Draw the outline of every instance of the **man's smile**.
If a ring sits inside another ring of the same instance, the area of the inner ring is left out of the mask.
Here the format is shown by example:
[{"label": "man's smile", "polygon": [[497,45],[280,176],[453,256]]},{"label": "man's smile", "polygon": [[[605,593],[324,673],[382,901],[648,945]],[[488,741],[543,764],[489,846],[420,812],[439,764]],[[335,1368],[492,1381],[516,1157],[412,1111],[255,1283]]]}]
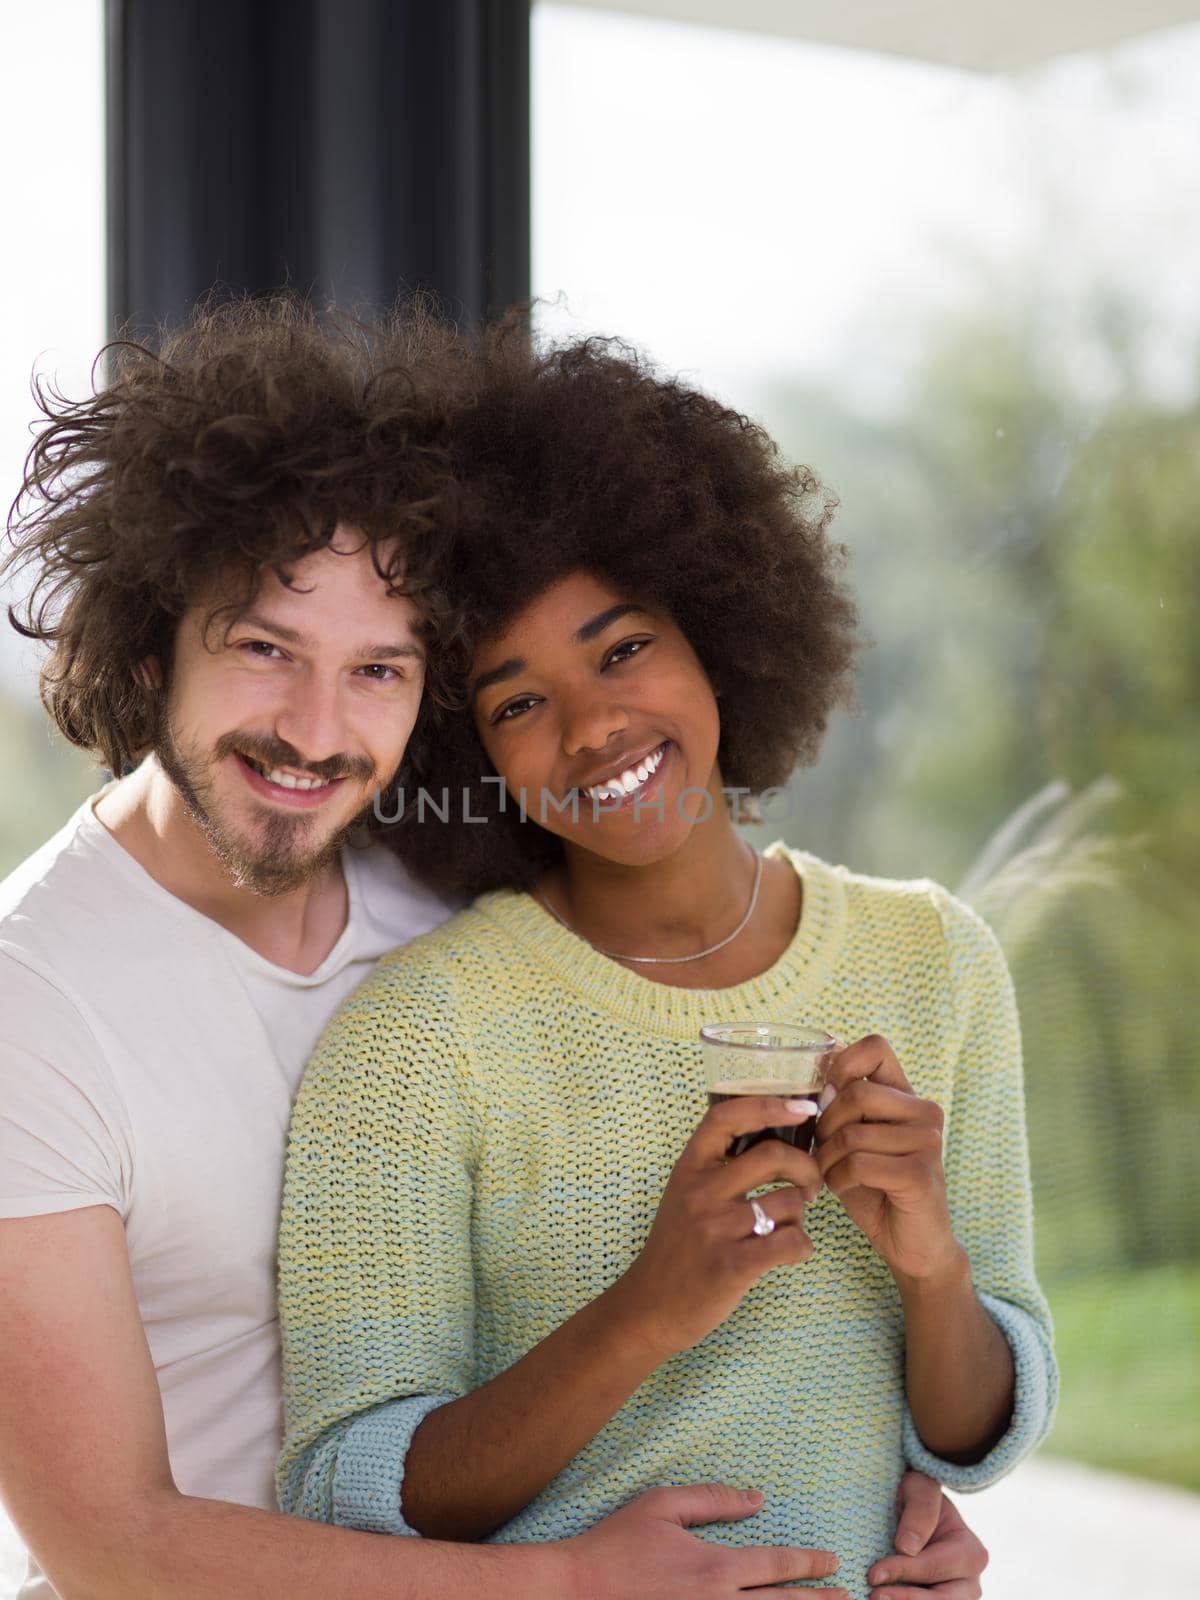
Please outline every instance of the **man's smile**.
[{"label": "man's smile", "polygon": [[285,768],[271,768],[269,774],[241,752],[234,752],[234,759],[247,784],[259,797],[294,810],[307,811],[317,809],[333,796],[346,780],[338,779],[326,782],[296,774]]}]

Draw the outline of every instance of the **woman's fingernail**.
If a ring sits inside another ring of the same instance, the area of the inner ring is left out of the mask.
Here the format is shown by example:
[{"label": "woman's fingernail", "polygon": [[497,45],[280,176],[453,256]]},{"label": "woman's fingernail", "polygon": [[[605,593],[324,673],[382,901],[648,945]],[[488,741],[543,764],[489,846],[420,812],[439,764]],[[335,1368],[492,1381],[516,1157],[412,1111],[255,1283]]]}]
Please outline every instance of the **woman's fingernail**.
[{"label": "woman's fingernail", "polygon": [[890,1579],[892,1575],[889,1569],[880,1569],[869,1574],[869,1580],[873,1585],[887,1583]]},{"label": "woman's fingernail", "polygon": [[922,1549],[922,1543],[918,1534],[909,1529],[897,1538],[897,1544],[899,1548],[909,1555],[915,1555]]},{"label": "woman's fingernail", "polygon": [[818,1104],[810,1099],[789,1099],[785,1101],[785,1106],[788,1111],[797,1114],[802,1114],[809,1117],[814,1116],[818,1113]]},{"label": "woman's fingernail", "polygon": [[820,1093],[818,1101],[818,1107],[820,1111],[826,1110],[836,1097],[837,1093],[836,1087],[831,1084],[827,1084],[823,1088]]},{"label": "woman's fingernail", "polygon": [[747,1502],[753,1506],[760,1507],[764,1501],[764,1497],[762,1493],[756,1490],[745,1490],[744,1496]]}]

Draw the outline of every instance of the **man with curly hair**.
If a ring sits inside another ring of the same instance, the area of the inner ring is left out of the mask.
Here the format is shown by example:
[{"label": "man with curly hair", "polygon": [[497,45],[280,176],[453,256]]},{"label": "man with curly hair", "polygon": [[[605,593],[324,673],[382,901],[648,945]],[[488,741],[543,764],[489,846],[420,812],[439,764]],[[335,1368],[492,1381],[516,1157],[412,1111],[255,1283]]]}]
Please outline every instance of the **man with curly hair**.
[{"label": "man with curly hair", "polygon": [[[817,1572],[812,1551],[714,1549],[686,1532],[688,1524],[752,1516],[762,1497],[717,1485],[655,1492],[574,1540],[510,1549],[388,1539],[278,1516],[271,1483],[282,1423],[273,1257],[286,1127],[298,1076],[326,1020],[383,953],[442,922],[451,908],[369,837],[372,800],[393,791],[411,732],[426,718],[425,669],[445,607],[430,576],[458,496],[447,432],[469,368],[464,341],[420,308],[384,328],[322,327],[302,306],[285,300],[206,312],[157,352],[124,346],[109,384],[79,406],[50,399],[13,524],[14,570],[36,576],[18,630],[48,645],[42,700],[64,736],[103,761],[113,778],[0,887],[0,1386],[11,1398],[0,1420],[0,1490],[33,1555],[21,1599],[371,1595],[718,1599]],[[979,1546],[927,1479],[911,1480],[904,1528],[965,1574],[979,1571]]]}]

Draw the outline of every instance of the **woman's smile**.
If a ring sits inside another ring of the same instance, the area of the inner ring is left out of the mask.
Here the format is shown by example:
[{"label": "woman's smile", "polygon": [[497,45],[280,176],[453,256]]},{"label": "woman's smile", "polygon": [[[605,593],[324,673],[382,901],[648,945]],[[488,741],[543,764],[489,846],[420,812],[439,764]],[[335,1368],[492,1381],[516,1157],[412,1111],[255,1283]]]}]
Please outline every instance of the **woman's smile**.
[{"label": "woman's smile", "polygon": [[599,780],[575,785],[578,792],[593,804],[593,814],[597,818],[639,808],[660,791],[663,783],[662,773],[668,757],[675,747],[669,738],[658,745],[643,757],[631,759],[626,765],[619,761],[609,767],[610,775]]}]

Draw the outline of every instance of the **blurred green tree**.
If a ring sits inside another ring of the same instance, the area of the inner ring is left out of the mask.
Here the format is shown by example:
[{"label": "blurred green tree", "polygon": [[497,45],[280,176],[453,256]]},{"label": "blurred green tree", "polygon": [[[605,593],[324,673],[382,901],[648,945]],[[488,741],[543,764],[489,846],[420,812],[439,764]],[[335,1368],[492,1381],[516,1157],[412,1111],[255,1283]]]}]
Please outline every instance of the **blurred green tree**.
[{"label": "blurred green tree", "polygon": [[85,756],[68,745],[52,727],[41,708],[0,692],[0,771],[5,775],[0,790],[0,878],[5,876],[61,826],[87,794],[98,788],[103,774]]},{"label": "blurred green tree", "polygon": [[[1133,318],[1106,314],[1080,330],[1054,327],[1044,309],[1003,308],[992,320],[949,327],[931,341],[900,408],[867,418],[825,393],[775,392],[764,408],[768,426],[792,457],[810,462],[844,496],[839,528],[853,555],[852,579],[872,643],[859,675],[863,715],[834,725],[818,768],[794,780],[788,838],[861,869],[889,876],[931,876],[956,887],[992,921],[1010,959],[1022,1014],[1040,1262],[1048,1278],[1200,1255],[1200,1076],[1194,1070],[1200,1018],[1200,632],[1194,618],[1200,595],[1200,407],[1168,409],[1137,391],[1127,345]],[[1071,374],[1102,368],[1117,377],[1099,400]],[[1091,361],[1066,360],[1088,342]]]}]

